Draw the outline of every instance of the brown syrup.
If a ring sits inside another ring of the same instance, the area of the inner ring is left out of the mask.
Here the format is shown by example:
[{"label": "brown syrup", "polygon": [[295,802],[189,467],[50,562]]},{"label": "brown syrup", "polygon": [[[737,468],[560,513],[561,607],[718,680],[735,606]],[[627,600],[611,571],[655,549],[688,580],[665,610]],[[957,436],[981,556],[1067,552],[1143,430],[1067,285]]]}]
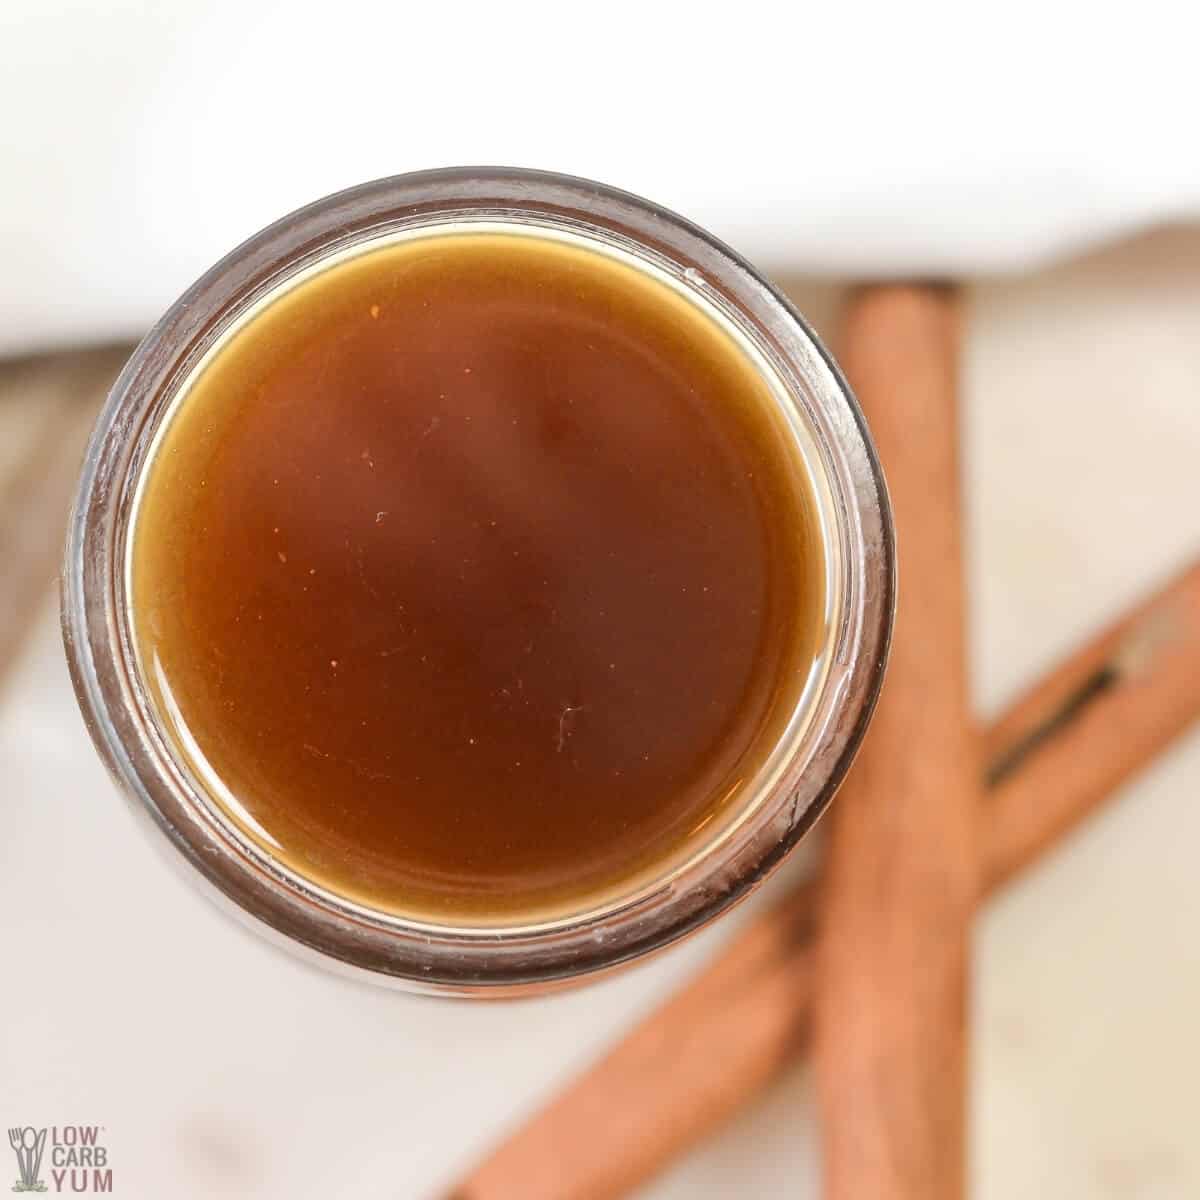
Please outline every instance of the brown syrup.
[{"label": "brown syrup", "polygon": [[389,911],[483,922],[569,909],[673,860],[734,804],[786,721],[810,668],[821,615],[823,572],[809,489],[767,383],[750,355],[705,310],[644,271],[580,245],[513,233],[458,232],[388,244],[329,267],[266,306],[224,344],[187,388],[147,470],[135,525],[131,581],[136,640],[150,692],[187,759],[247,831],[297,871],[342,894]]}]

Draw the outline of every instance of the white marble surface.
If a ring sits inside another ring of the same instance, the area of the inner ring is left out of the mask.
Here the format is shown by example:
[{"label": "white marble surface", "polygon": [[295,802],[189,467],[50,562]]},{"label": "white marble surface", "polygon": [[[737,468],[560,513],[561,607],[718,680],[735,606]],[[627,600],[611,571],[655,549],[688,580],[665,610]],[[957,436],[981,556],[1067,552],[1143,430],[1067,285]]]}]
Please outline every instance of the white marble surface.
[{"label": "white marble surface", "polygon": [[518,14],[489,0],[417,4],[357,0],[89,0],[5,0],[0,5],[0,112],[6,113],[0,228],[0,352],[135,335],[211,262],[266,223],[319,196],[381,176],[450,164],[521,163],[612,182],[681,211],[752,257],[815,273],[877,277],[880,273],[1016,271],[1171,217],[1200,218],[1200,156],[1194,154],[1196,9],[1182,0],[1139,0],[1133,18],[1082,0],[1009,0],[996,11],[951,0],[801,4],[740,0],[695,19],[679,4],[607,0],[602,9],[554,0],[523,0]]},{"label": "white marble surface", "polygon": [[[235,928],[154,854],[104,775],[75,712],[50,608],[0,702],[0,943],[5,949],[0,1008],[0,1125],[103,1124],[118,1198],[190,1200],[226,1195],[266,1200],[418,1200],[435,1192],[501,1132],[702,962],[745,912],[649,965],[570,995],[506,1005],[441,1004],[347,983],[301,966]],[[966,418],[975,689],[981,711],[990,712],[1057,654],[1200,548],[1200,231],[1154,236],[1036,276],[972,288]],[[1007,891],[980,922],[976,956],[972,1195],[979,1200],[1175,1200],[1200,1194],[1200,1146],[1195,1081],[1200,1060],[1200,869],[1200,732],[1185,740],[1053,860]],[[812,1098],[805,1072],[797,1069],[723,1134],[644,1192],[647,1200],[818,1195]],[[798,285],[795,293],[820,319],[829,311],[832,290]]]}]

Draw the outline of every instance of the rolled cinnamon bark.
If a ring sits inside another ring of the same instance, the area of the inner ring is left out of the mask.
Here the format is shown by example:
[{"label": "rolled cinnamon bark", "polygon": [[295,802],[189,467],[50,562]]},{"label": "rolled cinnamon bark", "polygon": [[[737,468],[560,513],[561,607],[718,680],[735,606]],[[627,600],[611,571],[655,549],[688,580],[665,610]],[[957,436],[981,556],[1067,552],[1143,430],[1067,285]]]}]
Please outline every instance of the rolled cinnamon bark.
[{"label": "rolled cinnamon bark", "polygon": [[853,298],[843,321],[840,359],[875,437],[893,503],[900,568],[897,612],[889,667],[869,735],[830,813],[822,883],[822,923],[817,944],[813,1032],[825,1196],[832,1200],[960,1200],[965,1188],[966,1023],[969,939],[980,874],[976,832],[982,783],[968,697],[958,444],[959,312],[949,290],[896,285],[871,288]]},{"label": "rolled cinnamon bark", "polygon": [[982,810],[980,836],[985,886],[994,889],[1044,853],[1140,769],[1155,759],[1200,713],[1200,563],[1195,563],[1024,694],[982,737],[991,793]]}]

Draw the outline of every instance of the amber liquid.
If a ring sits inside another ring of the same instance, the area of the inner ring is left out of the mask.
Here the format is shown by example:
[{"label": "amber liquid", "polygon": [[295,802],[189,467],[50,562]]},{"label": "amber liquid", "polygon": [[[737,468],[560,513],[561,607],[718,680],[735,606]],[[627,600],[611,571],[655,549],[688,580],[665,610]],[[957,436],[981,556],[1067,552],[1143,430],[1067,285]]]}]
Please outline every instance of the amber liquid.
[{"label": "amber liquid", "polygon": [[130,559],[132,613],[141,668],[162,723],[196,776],[243,830],[297,872],[344,896],[402,915],[477,922],[569,912],[635,885],[681,859],[745,804],[747,785],[791,716],[811,668],[822,616],[823,568],[807,477],[762,369],[711,313],[650,273],[582,244],[502,231],[441,233],[379,246],[322,270],[263,307],[212,353],[175,405],[142,479]]}]

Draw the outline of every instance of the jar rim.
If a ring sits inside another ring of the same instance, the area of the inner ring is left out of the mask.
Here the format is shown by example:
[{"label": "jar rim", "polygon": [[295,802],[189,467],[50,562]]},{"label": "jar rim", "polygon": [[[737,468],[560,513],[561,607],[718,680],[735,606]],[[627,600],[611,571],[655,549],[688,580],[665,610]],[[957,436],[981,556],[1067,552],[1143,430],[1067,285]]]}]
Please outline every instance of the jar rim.
[{"label": "jar rim", "polygon": [[[894,608],[895,544],[886,488],[861,412],[835,364],[794,307],[733,251],[682,218],[637,197],[583,179],[519,169],[454,168],[386,178],[327,197],[279,220],[227,255],[179,299],[139,345],[113,388],[89,446],[69,530],[63,584],[63,631],[73,680],[92,738],[134,807],[157,826],[227,907],[281,944],[315,953],[320,962],[425,991],[497,994],[569,982],[665,946],[720,913],[761,881],[824,812],[861,739],[880,687]],[[547,922],[473,927],[428,922],[372,910],[307,880],[257,847],[203,794],[149,712],[137,668],[124,589],[127,543],[134,497],[164,415],[203,357],[239,321],[310,270],[404,232],[486,220],[564,230],[630,251],[643,262],[659,263],[743,330],[799,406],[828,482],[830,511],[822,513],[822,537],[836,525],[825,574],[838,576],[825,676],[811,700],[810,727],[782,759],[756,807],[743,813],[737,828],[668,874],[592,910]]]}]

